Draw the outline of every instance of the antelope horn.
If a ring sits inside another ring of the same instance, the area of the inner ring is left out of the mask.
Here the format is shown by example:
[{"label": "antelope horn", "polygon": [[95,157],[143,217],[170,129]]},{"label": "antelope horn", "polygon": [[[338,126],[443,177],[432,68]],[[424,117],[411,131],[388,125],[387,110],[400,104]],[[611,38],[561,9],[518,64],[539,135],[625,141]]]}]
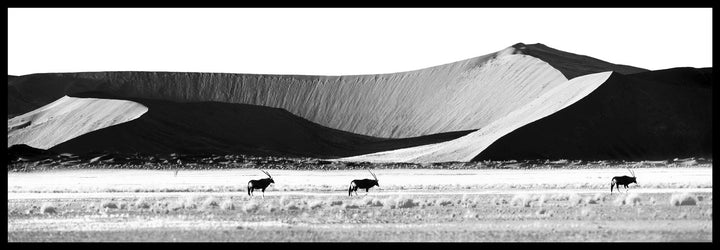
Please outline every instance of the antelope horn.
[{"label": "antelope horn", "polygon": [[369,170],[368,170],[374,178],[376,181],[377,179],[376,175]]},{"label": "antelope horn", "polygon": [[267,172],[263,170],[261,170],[261,171],[271,178],[272,178],[270,174]]},{"label": "antelope horn", "polygon": [[628,168],[627,169],[633,176],[634,178],[635,175],[633,171]]}]

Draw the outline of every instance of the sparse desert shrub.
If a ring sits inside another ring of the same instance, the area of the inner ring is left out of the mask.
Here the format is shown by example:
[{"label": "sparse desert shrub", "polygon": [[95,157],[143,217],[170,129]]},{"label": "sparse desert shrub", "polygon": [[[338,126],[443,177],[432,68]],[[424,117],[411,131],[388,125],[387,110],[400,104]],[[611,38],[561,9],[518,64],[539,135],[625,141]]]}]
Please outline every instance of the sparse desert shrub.
[{"label": "sparse desert shrub", "polygon": [[597,201],[598,203],[602,201],[605,201],[605,197],[607,197],[605,195],[601,193],[597,193],[597,195],[596,193],[594,197],[593,195],[593,200]]},{"label": "sparse desert shrub", "polygon": [[215,198],[211,196],[208,196],[202,203],[202,207],[201,205],[202,210],[208,210],[212,209],[220,207],[219,206],[219,204]]},{"label": "sparse desert shrub", "polygon": [[168,214],[170,210],[168,208],[164,207],[157,206],[155,207],[154,207],[150,210],[153,212],[161,214]]},{"label": "sparse desert shrub", "polygon": [[235,206],[232,201],[232,200],[228,198],[228,199],[223,200],[220,204],[220,208],[224,210],[235,210]]},{"label": "sparse desert shrub", "polygon": [[157,200],[152,206],[151,211],[155,212],[156,213],[165,213],[165,214],[169,213],[169,209],[168,208],[169,204],[170,203],[164,200]]},{"label": "sparse desert shrub", "polygon": [[570,196],[569,194],[554,194],[551,199],[559,201],[564,201],[569,200]]},{"label": "sparse desert shrub", "polygon": [[100,207],[103,208],[116,209],[118,208],[117,204],[113,201],[106,201],[108,200],[101,202]]},{"label": "sparse desert shrub", "polygon": [[412,198],[401,198],[397,200],[396,205],[397,208],[411,208],[419,205],[419,203],[414,201]]},{"label": "sparse desert shrub", "polygon": [[313,210],[315,209],[319,209],[323,207],[324,205],[324,204],[323,200],[312,200],[308,205],[309,209]]},{"label": "sparse desert shrub", "polygon": [[196,199],[198,198],[195,196],[188,196],[183,200],[181,201],[182,207],[186,209],[193,209],[197,208]]},{"label": "sparse desert shrub", "polygon": [[362,199],[363,206],[364,205],[372,205],[373,199],[375,198],[367,196]]},{"label": "sparse desert shrub", "polygon": [[584,202],[587,204],[598,204],[597,199],[596,201],[593,197],[589,197],[589,196],[585,198]]},{"label": "sparse desert shrub", "polygon": [[530,204],[532,200],[532,198],[530,195],[526,194],[516,194],[511,200],[511,202],[513,206],[517,206],[530,207]]},{"label": "sparse desert shrub", "polygon": [[543,194],[532,199],[537,201],[539,206],[543,206],[547,201],[548,199],[547,195]]},{"label": "sparse desert shrub", "polygon": [[396,203],[396,199],[391,197],[389,197],[382,201],[383,205],[383,209],[395,209],[397,204]]},{"label": "sparse desert shrub", "polygon": [[625,204],[634,206],[636,205],[640,205],[641,201],[641,199],[637,193],[633,193],[628,195],[627,196],[625,199]]},{"label": "sparse desert shrub", "polygon": [[341,206],[343,203],[343,201],[338,200],[336,201],[332,201],[330,205],[333,206]]},{"label": "sparse desert shrub", "polygon": [[577,194],[573,193],[569,195],[568,196],[568,201],[570,206],[582,205],[584,201],[583,197]]},{"label": "sparse desert shrub", "polygon": [[176,200],[176,201],[171,203],[168,205],[168,209],[172,211],[177,211],[183,208],[184,208],[183,201],[181,200]]},{"label": "sparse desert shrub", "polygon": [[49,203],[43,203],[40,208],[40,211],[44,214],[52,214],[57,213],[57,209],[56,208],[53,204]]},{"label": "sparse desert shrub", "polygon": [[548,210],[545,208],[539,208],[541,209],[537,210],[535,214],[539,216],[545,215],[546,214]]},{"label": "sparse desert shrub", "polygon": [[584,207],[586,208],[581,209],[580,214],[581,216],[586,217],[590,217],[594,215],[595,214],[594,210],[588,207]]},{"label": "sparse desert shrub", "polygon": [[467,203],[471,201],[470,195],[466,194],[463,194],[462,198],[461,196],[461,201]]},{"label": "sparse desert shrub", "polygon": [[420,202],[419,200],[419,206],[421,209],[425,209],[427,206],[428,208],[427,203],[428,202]]},{"label": "sparse desert shrub", "polygon": [[493,198],[491,202],[492,203],[496,205],[500,205],[507,204],[509,203],[506,199],[502,198]]},{"label": "sparse desert shrub", "polygon": [[287,204],[284,207],[285,210],[301,210],[301,207],[297,204],[295,202],[291,202]]},{"label": "sparse desert shrub", "polygon": [[621,194],[620,196],[619,194],[613,202],[613,204],[617,206],[621,206],[626,204],[626,196],[628,195]]},{"label": "sparse desert shrub", "polygon": [[284,195],[280,197],[279,201],[281,206],[285,206],[289,205],[292,201],[293,200],[289,197],[285,195]]},{"label": "sparse desert shrub", "polygon": [[367,205],[378,207],[381,206],[383,206],[383,202],[379,199],[377,198],[373,198],[370,204]]},{"label": "sparse desert shrub", "polygon": [[152,206],[146,200],[144,197],[140,197],[134,204],[136,208],[141,209],[148,209]]},{"label": "sparse desert shrub", "polygon": [[361,207],[356,204],[344,204],[340,206],[344,209],[357,209]]},{"label": "sparse desert shrub", "polygon": [[475,204],[478,204],[482,202],[484,200],[479,196],[475,196],[473,200],[474,205]]},{"label": "sparse desert shrub", "polygon": [[164,200],[157,200],[154,204],[153,206],[158,207],[159,207],[163,208],[168,207],[169,203],[168,201]]},{"label": "sparse desert shrub", "polygon": [[697,203],[697,199],[693,196],[688,193],[681,193],[677,194],[673,194],[670,199],[670,203],[675,206],[694,205],[698,204]]},{"label": "sparse desert shrub", "polygon": [[250,200],[252,201],[246,203],[243,207],[243,211],[246,213],[253,213],[257,211],[260,207],[254,200]]},{"label": "sparse desert shrub", "polygon": [[586,204],[598,204],[605,199],[604,195],[600,193],[596,193],[595,195],[591,197],[589,195],[585,200]]},{"label": "sparse desert shrub", "polygon": [[472,219],[477,218],[481,217],[480,216],[479,214],[469,209],[468,208],[465,212],[463,217],[466,218]]},{"label": "sparse desert shrub", "polygon": [[270,213],[281,210],[282,208],[279,201],[275,200],[277,201],[267,203],[264,210]]},{"label": "sparse desert shrub", "polygon": [[438,200],[437,203],[440,206],[452,206],[453,204],[453,203],[450,199],[446,198],[442,198]]}]

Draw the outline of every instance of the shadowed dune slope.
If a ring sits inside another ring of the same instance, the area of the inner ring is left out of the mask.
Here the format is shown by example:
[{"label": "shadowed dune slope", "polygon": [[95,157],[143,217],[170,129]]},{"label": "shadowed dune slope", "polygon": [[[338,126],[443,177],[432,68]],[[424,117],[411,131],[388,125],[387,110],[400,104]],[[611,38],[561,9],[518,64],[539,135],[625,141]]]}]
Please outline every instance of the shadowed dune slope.
[{"label": "shadowed dune slope", "polygon": [[33,74],[14,77],[8,79],[8,116],[12,117],[24,114],[45,105],[55,101],[61,97],[75,93],[83,92],[92,90],[99,82],[95,80],[78,78],[65,75],[61,73],[43,73],[39,74]]},{"label": "shadowed dune slope", "polygon": [[540,43],[534,44],[527,44],[519,43],[511,46],[517,50],[514,53],[529,55],[540,59],[546,62],[563,73],[566,78],[571,79],[579,76],[608,71],[612,71],[623,74],[630,74],[644,72],[649,70],[630,66],[611,63],[587,56],[570,53],[552,48]]},{"label": "shadowed dune slope", "polygon": [[677,157],[712,157],[712,68],[675,68],[672,69],[625,75],[615,73],[600,87],[588,96],[571,106],[558,112],[520,128],[499,139],[477,156],[474,160],[545,159],[594,159],[661,160]]},{"label": "shadowed dune slope", "polygon": [[8,86],[7,90],[8,92],[8,97],[7,101],[8,105],[8,119],[35,109],[39,107],[44,106],[33,102],[32,99],[27,97],[22,94],[13,86]]},{"label": "shadowed dune slope", "polygon": [[[197,153],[269,155],[321,157],[330,157],[345,156],[439,142],[454,139],[470,132],[458,132],[413,138],[391,140],[360,135],[324,127],[301,118],[281,109],[253,105],[212,102],[180,103],[167,101],[132,98],[121,98],[148,106],[149,111],[141,117],[132,121],[82,135],[51,148],[54,152],[84,153],[94,151],[101,151],[123,153],[134,153],[139,152],[151,154],[162,153]],[[74,96],[85,98],[117,98],[101,93],[81,93]]]}]

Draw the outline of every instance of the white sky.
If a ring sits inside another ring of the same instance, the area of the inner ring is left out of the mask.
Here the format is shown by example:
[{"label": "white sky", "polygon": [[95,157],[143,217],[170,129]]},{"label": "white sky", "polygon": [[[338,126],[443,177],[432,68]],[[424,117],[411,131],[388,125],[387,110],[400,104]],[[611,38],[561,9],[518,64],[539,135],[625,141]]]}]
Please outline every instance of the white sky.
[{"label": "white sky", "polygon": [[630,65],[654,70],[676,67],[712,67],[712,9],[657,9],[593,9],[501,9],[497,8],[483,9],[412,8],[408,9],[307,9],[206,9],[136,9],[8,8],[8,75],[54,72],[109,71],[164,71],[328,75],[372,74],[414,70],[492,53],[517,43],[541,43],[560,50],[589,56],[614,63]]}]

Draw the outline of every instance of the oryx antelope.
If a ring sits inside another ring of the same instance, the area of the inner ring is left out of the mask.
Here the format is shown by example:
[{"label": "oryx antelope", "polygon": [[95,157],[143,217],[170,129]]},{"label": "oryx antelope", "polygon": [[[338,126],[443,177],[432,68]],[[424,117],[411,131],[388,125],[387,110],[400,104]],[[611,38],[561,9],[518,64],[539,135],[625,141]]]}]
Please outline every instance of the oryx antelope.
[{"label": "oryx antelope", "polygon": [[632,183],[633,183],[637,184],[636,180],[636,177],[633,170],[628,169],[628,170],[632,175],[632,177],[626,176],[627,175],[621,176],[616,176],[612,178],[611,183],[611,194],[613,190],[614,185],[617,189],[620,193],[619,189],[620,185],[624,185],[626,189],[626,193],[628,190],[628,185]]},{"label": "oryx antelope", "polygon": [[264,197],[264,192],[265,190],[270,184],[275,183],[270,174],[263,170],[259,170],[266,174],[269,178],[267,178],[256,180],[250,180],[247,187],[248,189],[248,194],[249,196],[253,196],[253,191],[256,189],[261,189],[262,191],[263,199]]},{"label": "oryx antelope", "polygon": [[369,169],[370,174],[374,177],[374,180],[368,179],[360,179],[352,180],[350,184],[348,192],[351,197],[353,190],[357,196],[357,192],[358,188],[367,190],[366,191],[366,193],[370,191],[368,190],[374,186],[379,186],[378,180],[374,173],[372,173]]}]

